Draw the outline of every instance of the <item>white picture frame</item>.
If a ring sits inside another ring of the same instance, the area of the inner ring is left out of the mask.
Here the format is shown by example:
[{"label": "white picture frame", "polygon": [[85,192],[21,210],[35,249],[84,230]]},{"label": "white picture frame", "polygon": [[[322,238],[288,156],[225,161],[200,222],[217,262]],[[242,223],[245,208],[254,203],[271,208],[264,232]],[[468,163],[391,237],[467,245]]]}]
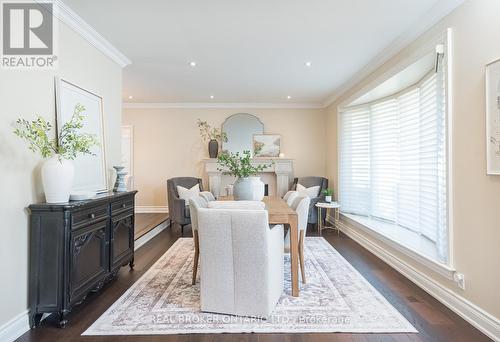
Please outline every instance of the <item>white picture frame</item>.
[{"label": "white picture frame", "polygon": [[281,135],[273,134],[253,134],[253,147],[254,157],[259,158],[275,158],[279,157],[281,150]]},{"label": "white picture frame", "polygon": [[105,137],[105,131],[103,113],[102,97],[64,79],[57,77],[55,78],[56,88],[56,127],[58,131],[63,124],[71,119],[76,104],[82,104],[85,108],[84,114],[85,118],[83,124],[82,133],[86,133],[94,135],[98,142],[98,145],[92,147],[93,155],[79,155],[73,162],[75,170],[72,192],[89,191],[100,193],[108,191],[108,174],[106,158]]},{"label": "white picture frame", "polygon": [[124,171],[128,172],[125,177],[125,181],[127,185],[127,189],[132,190],[134,187],[134,131],[132,125],[121,125],[121,165],[124,166]]},{"label": "white picture frame", "polygon": [[486,65],[485,81],[486,115],[486,148],[487,170],[487,175],[500,175],[500,58]]}]

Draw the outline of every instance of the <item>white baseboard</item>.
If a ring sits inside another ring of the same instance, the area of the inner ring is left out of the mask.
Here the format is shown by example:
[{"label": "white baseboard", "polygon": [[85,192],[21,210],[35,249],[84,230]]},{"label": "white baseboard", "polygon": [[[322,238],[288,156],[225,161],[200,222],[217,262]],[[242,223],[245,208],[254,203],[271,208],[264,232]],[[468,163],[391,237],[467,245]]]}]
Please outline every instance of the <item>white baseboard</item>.
[{"label": "white baseboard", "polygon": [[168,213],[168,207],[166,206],[136,206],[135,209],[135,213]]},{"label": "white baseboard", "polygon": [[30,329],[29,322],[28,310],[26,310],[9,321],[0,327],[0,341],[4,341],[9,342],[14,341]]},{"label": "white baseboard", "polygon": [[134,249],[135,251],[141,247],[146,243],[164,230],[168,227],[170,226],[170,220],[166,220],[147,233],[145,234],[135,241],[134,245]]},{"label": "white baseboard", "polygon": [[500,341],[500,320],[477,306],[461,296],[451,291],[398,258],[385,249],[357,232],[351,227],[342,222],[339,225],[342,232],[381,259],[407,278],[439,301],[486,335],[496,341]]}]

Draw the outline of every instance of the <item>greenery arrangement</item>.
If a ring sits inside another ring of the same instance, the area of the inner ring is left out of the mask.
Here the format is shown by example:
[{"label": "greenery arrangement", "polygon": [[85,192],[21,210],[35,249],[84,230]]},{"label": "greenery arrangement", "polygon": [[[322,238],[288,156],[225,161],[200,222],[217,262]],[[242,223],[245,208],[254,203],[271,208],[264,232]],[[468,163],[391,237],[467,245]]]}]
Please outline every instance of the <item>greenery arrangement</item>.
[{"label": "greenery arrangement", "polygon": [[322,190],[322,192],[321,193],[326,196],[332,196],[333,194],[333,190],[329,188]]},{"label": "greenery arrangement", "polygon": [[[224,152],[218,156],[218,162],[221,167],[218,167],[218,171],[222,171],[226,175],[230,175],[235,176],[239,178],[245,178],[259,173],[260,172],[273,165],[273,163],[267,164],[262,164],[254,166],[251,163],[251,156],[250,151],[246,150],[241,156],[239,152],[234,153]],[[226,167],[229,171],[225,171]]]},{"label": "greenery arrangement", "polygon": [[200,119],[198,119],[197,122],[198,127],[200,131],[200,136],[206,141],[215,140],[220,141],[227,142],[227,134],[224,132],[219,128],[213,127],[208,124],[207,121],[203,121]]},{"label": "greenery arrangement", "polygon": [[78,133],[83,126],[85,107],[77,103],[71,119],[62,126],[57,137],[51,135],[52,126],[49,121],[45,121],[39,114],[34,121],[30,121],[20,118],[15,122],[19,127],[14,130],[14,134],[29,143],[29,149],[34,152],[39,152],[43,158],[49,158],[55,155],[60,159],[75,159],[78,154],[93,154],[90,148],[99,143],[92,134]]}]

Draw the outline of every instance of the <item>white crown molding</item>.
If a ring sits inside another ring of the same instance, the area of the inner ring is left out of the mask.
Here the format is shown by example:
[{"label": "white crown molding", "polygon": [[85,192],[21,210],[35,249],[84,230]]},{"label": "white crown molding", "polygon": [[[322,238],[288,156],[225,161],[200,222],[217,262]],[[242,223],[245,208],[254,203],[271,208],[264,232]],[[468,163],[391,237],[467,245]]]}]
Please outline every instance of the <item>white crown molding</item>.
[{"label": "white crown molding", "polygon": [[384,248],[360,234],[352,227],[340,222],[339,226],[342,232],[389,265],[397,271],[450,309],[486,335],[496,341],[500,341],[500,320],[456,293],[444,287],[440,284],[417,270],[405,262],[390,253]]},{"label": "white crown molding", "polygon": [[397,38],[379,54],[369,62],[366,66],[361,69],[323,102],[323,107],[328,107],[344,95],[348,91],[362,81],[401,51],[421,35],[431,28],[452,11],[466,0],[451,0],[449,1],[437,1],[435,5],[421,18],[416,22],[405,32]]},{"label": "white crown molding", "polygon": [[[53,0],[52,3],[54,4],[53,15],[62,22],[68,26],[96,48],[123,68],[131,63],[130,59],[129,59],[100,34],[91,26],[86,22],[75,12],[70,8],[61,0]],[[42,5],[47,1],[35,0]]]},{"label": "white crown molding", "polygon": [[322,104],[318,103],[178,103],[160,102],[152,103],[124,102],[122,105],[123,108],[132,109],[166,109],[170,108],[185,109],[218,109],[225,108],[252,109],[256,108],[267,109],[320,109],[324,108]]}]

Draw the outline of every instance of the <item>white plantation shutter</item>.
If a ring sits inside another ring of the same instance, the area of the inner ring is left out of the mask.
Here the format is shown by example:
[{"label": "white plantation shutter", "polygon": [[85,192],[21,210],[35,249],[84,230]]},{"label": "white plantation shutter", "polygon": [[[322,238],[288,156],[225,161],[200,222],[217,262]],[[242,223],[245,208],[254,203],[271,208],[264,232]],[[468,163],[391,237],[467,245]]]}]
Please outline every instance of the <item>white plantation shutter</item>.
[{"label": "white plantation shutter", "polygon": [[340,119],[340,125],[343,138],[340,142],[340,163],[344,166],[340,169],[339,198],[343,204],[343,210],[350,213],[364,215],[369,215],[370,211],[370,160],[369,156],[370,136],[370,126],[369,117],[370,113],[368,109],[362,108],[363,109],[350,111],[343,114]]},{"label": "white plantation shutter", "polygon": [[396,99],[385,101],[371,106],[371,139],[370,160],[371,166],[370,170],[371,174],[371,215],[375,217],[394,222],[396,221],[397,205],[397,188],[399,181],[399,169],[398,146],[399,138],[398,115],[398,105]]},{"label": "white plantation shutter", "polygon": [[431,73],[418,86],[402,92],[396,96],[353,109],[348,109],[340,114],[339,169],[339,198],[344,212],[367,216],[394,223],[402,229],[409,229],[418,233],[435,243],[439,261],[446,262],[448,253],[447,236],[447,206],[446,150],[445,85],[444,68],[442,63],[437,73]]}]

